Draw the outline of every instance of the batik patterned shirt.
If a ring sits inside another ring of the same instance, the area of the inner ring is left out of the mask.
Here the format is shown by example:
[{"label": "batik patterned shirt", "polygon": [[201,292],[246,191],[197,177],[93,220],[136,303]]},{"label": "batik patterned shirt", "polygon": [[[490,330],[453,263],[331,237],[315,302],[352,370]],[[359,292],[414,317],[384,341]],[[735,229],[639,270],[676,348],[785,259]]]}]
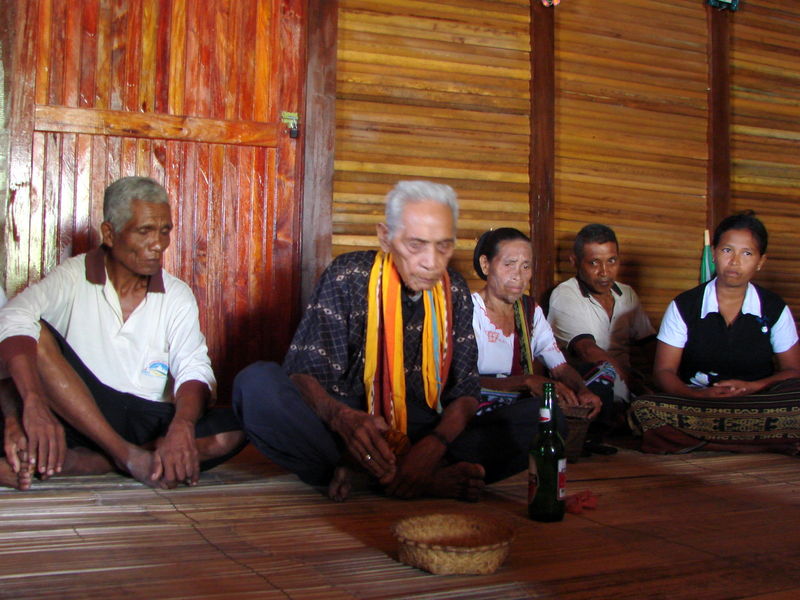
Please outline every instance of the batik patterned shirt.
[{"label": "batik patterned shirt", "polygon": [[[367,291],[370,272],[376,254],[375,250],[347,253],[336,258],[323,274],[294,336],[284,363],[286,372],[307,374],[315,377],[331,396],[356,409],[365,410],[365,395],[363,379]],[[480,397],[480,388],[477,370],[477,351],[472,325],[472,302],[466,282],[457,272],[449,269],[453,307],[453,356],[447,382],[441,398],[443,406],[462,396]],[[435,422],[438,417],[425,401],[422,374],[422,336],[424,313],[423,300],[412,301],[403,294],[404,356],[409,430]]]}]

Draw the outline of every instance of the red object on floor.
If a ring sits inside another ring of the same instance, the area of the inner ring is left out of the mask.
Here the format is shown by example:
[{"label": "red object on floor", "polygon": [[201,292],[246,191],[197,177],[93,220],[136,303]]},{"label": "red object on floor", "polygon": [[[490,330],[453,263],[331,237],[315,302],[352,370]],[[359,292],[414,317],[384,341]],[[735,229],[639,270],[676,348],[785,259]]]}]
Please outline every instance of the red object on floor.
[{"label": "red object on floor", "polygon": [[567,496],[565,500],[566,504],[566,511],[572,514],[581,514],[584,509],[593,509],[597,508],[598,501],[598,497],[589,490],[585,490],[581,492]]}]

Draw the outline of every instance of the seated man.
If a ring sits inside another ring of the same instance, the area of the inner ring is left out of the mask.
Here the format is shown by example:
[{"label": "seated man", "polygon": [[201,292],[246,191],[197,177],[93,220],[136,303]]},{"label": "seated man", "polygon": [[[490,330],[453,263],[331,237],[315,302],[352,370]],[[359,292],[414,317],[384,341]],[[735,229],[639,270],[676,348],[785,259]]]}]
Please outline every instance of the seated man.
[{"label": "seated man", "polygon": [[[630,401],[630,387],[636,384],[631,367],[631,348],[648,344],[652,354],[655,332],[634,291],[630,286],[616,281],[619,265],[619,247],[614,231],[605,225],[591,224],[582,228],[576,236],[570,261],[577,270],[577,275],[555,287],[550,297],[548,318],[554,333],[568,360],[587,378],[613,378],[615,405],[624,409]],[[605,406],[600,420],[608,426],[614,419],[614,406]]]},{"label": "seated man", "polygon": [[[19,407],[19,399],[11,379],[0,360],[0,415],[4,419],[0,423],[3,433],[3,450],[8,460],[0,457],[0,484],[26,490],[30,485],[32,473],[27,451],[29,443],[33,449],[38,447],[38,440],[33,436],[26,436],[23,429]],[[54,463],[60,462],[59,458],[65,450],[60,426],[50,412],[45,410],[37,418],[28,413],[29,421],[39,422],[48,429],[42,440],[43,447],[42,452],[43,457],[51,456]],[[7,300],[4,290],[0,289],[0,308],[6,304]],[[52,449],[47,448],[47,444],[52,439],[54,443]],[[38,433],[38,428],[32,427],[32,432]],[[42,462],[46,467],[47,459]]]},{"label": "seated man", "polygon": [[[39,282],[27,288],[0,309],[0,355],[13,379],[18,396],[3,395],[5,459],[0,459],[0,484],[27,490],[34,468],[43,478],[56,474],[97,474],[116,468],[153,487],[172,487],[181,482],[196,485],[200,469],[220,463],[242,447],[245,437],[230,409],[207,410],[215,381],[199,321],[195,298],[187,285],[162,270],[163,253],[169,245],[172,223],[166,190],[155,181],[141,177],[126,177],[111,184],[105,191],[101,247],[63,262]],[[51,411],[60,417],[64,427],[52,416]]]},{"label": "seated man", "polygon": [[233,405],[251,441],[267,456],[311,485],[327,485],[330,498],[341,501],[349,494],[351,469],[365,470],[391,495],[401,497],[429,495],[477,500],[484,484],[526,469],[527,452],[537,430],[538,410],[534,400],[473,419],[480,395],[470,293],[462,277],[446,267],[454,251],[458,205],[451,187],[423,181],[400,182],[387,196],[386,221],[376,228],[382,251],[359,251],[338,256],[324,272],[290,346],[283,368],[273,363],[255,363],[236,376]]}]

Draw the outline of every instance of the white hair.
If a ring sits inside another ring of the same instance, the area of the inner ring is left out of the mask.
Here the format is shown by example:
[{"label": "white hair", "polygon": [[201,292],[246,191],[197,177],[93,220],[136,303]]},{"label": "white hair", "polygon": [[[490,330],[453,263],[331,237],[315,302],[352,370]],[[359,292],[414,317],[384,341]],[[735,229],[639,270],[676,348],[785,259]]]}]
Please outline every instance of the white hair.
[{"label": "white hair", "polygon": [[448,206],[452,214],[454,231],[456,230],[459,208],[456,193],[451,186],[423,180],[399,181],[386,197],[385,217],[389,240],[393,238],[397,231],[401,228],[403,211],[407,204],[422,201],[434,201]]},{"label": "white hair", "polygon": [[130,220],[133,214],[132,202],[138,200],[149,203],[168,204],[168,196],[164,187],[151,178],[136,176],[131,176],[118,179],[107,187],[104,194],[104,221],[109,222],[113,227],[115,232],[120,232]]}]

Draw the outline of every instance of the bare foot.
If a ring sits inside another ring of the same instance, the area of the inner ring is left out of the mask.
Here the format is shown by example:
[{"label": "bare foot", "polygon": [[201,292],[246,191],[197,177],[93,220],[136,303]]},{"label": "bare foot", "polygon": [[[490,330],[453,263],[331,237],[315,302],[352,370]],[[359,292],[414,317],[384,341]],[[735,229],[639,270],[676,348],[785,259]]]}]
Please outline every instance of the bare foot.
[{"label": "bare foot", "polygon": [[485,470],[480,464],[464,462],[459,462],[439,469],[432,474],[429,486],[425,489],[428,494],[439,497],[454,498],[472,501],[478,501],[482,490],[485,485],[484,479],[485,475]]},{"label": "bare foot", "polygon": [[109,458],[102,454],[82,447],[67,449],[61,475],[98,475],[107,473],[112,471],[114,467]]},{"label": "bare foot", "polygon": [[10,465],[5,458],[0,458],[0,486],[16,489],[23,491],[29,489],[32,482],[33,474],[31,470],[27,468],[21,468],[19,473],[15,473]]},{"label": "bare foot", "polygon": [[151,479],[153,457],[153,453],[133,445],[131,445],[127,459],[123,464],[118,463],[118,467],[129,474],[138,481],[150,487],[164,489],[168,487],[161,479]]},{"label": "bare foot", "polygon": [[235,430],[221,433],[197,439],[196,442],[198,453],[198,459],[201,463],[207,461],[226,455],[234,450],[238,453],[247,445],[247,439],[243,431]]},{"label": "bare foot", "polygon": [[335,470],[332,478],[329,484],[327,493],[329,498],[337,502],[343,502],[348,498],[352,487],[352,472],[350,468],[346,466],[338,466]]}]

